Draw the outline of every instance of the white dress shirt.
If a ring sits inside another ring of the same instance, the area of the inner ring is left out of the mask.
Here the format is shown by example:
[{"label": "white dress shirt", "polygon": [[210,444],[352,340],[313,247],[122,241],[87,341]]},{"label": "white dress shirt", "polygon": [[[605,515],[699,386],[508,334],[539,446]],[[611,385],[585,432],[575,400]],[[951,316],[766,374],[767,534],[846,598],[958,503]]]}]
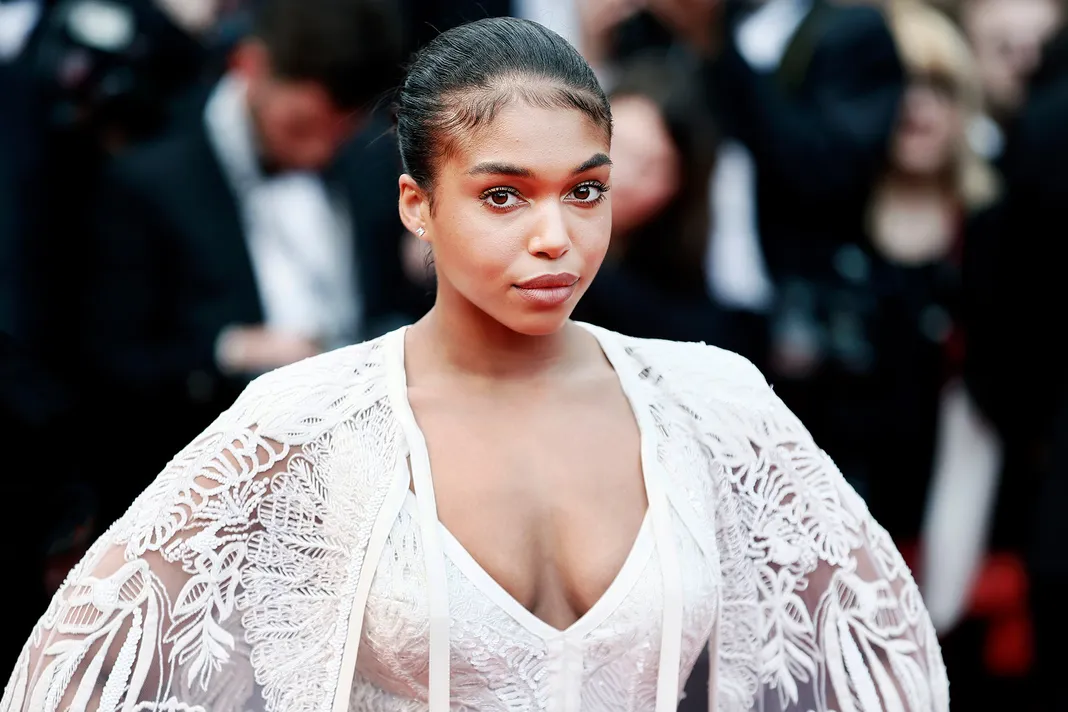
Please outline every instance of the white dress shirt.
[{"label": "white dress shirt", "polygon": [[[751,153],[740,142],[727,140],[721,146],[711,184],[712,213],[715,219],[707,253],[706,274],[710,291],[719,303],[730,307],[759,312],[766,311],[773,301],[774,291],[761,250],[757,220],[756,189],[756,167]],[[811,7],[812,0],[769,0],[738,24],[735,37],[737,47],[744,60],[758,73],[772,73],[778,68],[786,49]]]}]

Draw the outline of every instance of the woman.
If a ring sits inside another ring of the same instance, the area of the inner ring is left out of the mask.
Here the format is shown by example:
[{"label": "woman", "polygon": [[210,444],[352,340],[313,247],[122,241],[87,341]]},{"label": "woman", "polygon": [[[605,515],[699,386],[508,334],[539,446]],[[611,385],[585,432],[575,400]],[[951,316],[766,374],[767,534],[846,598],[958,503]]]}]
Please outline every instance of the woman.
[{"label": "woman", "polygon": [[[998,188],[994,170],[971,149],[967,130],[981,110],[982,95],[973,57],[962,34],[944,14],[921,3],[899,2],[888,14],[907,75],[906,92],[888,156],[888,166],[875,185],[869,210],[866,278],[855,287],[867,295],[863,337],[874,356],[867,371],[843,386],[843,400],[858,403],[853,412],[868,412],[865,418],[853,418],[858,431],[864,423],[866,432],[850,433],[855,453],[872,461],[870,493],[873,512],[899,543],[918,537],[934,454],[940,396],[948,379],[960,375],[962,341],[956,323],[960,299],[959,261],[966,218],[991,202]],[[872,458],[872,454],[889,450],[894,454]],[[836,458],[840,455],[827,443],[823,443]]]},{"label": "woman", "polygon": [[674,710],[694,659],[711,640],[716,709],[948,709],[947,690],[939,650],[915,586],[893,546],[834,468],[746,360],[704,345],[636,340],[567,320],[609,248],[610,112],[590,67],[558,36],[530,22],[492,18],[445,32],[418,55],[398,96],[398,134],[406,172],[400,179],[400,211],[407,228],[432,245],[437,273],[437,305],[421,322],[378,339],[278,370],[257,380],[200,438],[182,452],[77,566],[32,634],[0,709],[247,710]]},{"label": "woman", "polygon": [[889,13],[892,28],[908,78],[900,117],[893,138],[888,169],[878,182],[869,214],[872,239],[878,253],[891,263],[908,266],[928,265],[950,257],[958,245],[961,216],[990,204],[997,190],[994,170],[970,147],[968,131],[981,112],[982,94],[973,56],[962,34],[944,14],[921,3],[900,2]]},{"label": "woman", "polygon": [[[780,386],[780,393],[805,419],[806,425],[871,504],[872,512],[899,544],[917,540],[934,453],[939,395],[958,345],[953,320],[959,288],[956,261],[964,215],[990,198],[995,188],[993,174],[969,147],[965,130],[978,108],[979,92],[969,51],[960,34],[943,14],[921,2],[899,0],[885,9],[906,74],[905,92],[886,156],[886,166],[874,180],[862,230],[835,250],[832,270],[812,281],[790,283],[788,306],[775,327],[795,349],[778,349],[787,364],[801,363],[807,372],[796,392]],[[799,351],[804,357],[789,361]]]}]

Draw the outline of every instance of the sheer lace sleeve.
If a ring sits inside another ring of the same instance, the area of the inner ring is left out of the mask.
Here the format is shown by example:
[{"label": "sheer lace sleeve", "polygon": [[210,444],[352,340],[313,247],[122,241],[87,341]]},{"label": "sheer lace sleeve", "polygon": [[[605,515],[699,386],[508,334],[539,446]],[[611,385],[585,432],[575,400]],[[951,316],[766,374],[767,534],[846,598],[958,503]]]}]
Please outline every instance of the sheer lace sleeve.
[{"label": "sheer lace sleeve", "polygon": [[717,425],[707,430],[721,479],[718,532],[725,581],[723,620],[713,674],[721,689],[711,691],[711,709],[818,712],[947,712],[948,684],[938,642],[915,582],[888,534],[873,520],[861,498],[848,485],[828,455],[815,446],[811,436],[747,361],[733,387],[722,389],[722,402],[707,410]]},{"label": "sheer lace sleeve", "polygon": [[384,479],[396,457],[387,414],[382,410],[373,348],[352,347],[268,374],[251,384],[233,406],[177,456],[76,565],[32,631],[0,700],[0,712],[261,712],[329,710],[348,637],[348,620],[369,532],[385,495]]},{"label": "sheer lace sleeve", "polygon": [[99,539],[71,573],[36,626],[19,659],[0,706],[4,712],[71,710],[184,710],[252,711],[261,709],[239,608],[256,615],[240,577],[263,540],[259,513],[270,489],[300,453],[258,435],[255,429],[227,428],[201,438],[181,452],[134,504],[130,511]]}]

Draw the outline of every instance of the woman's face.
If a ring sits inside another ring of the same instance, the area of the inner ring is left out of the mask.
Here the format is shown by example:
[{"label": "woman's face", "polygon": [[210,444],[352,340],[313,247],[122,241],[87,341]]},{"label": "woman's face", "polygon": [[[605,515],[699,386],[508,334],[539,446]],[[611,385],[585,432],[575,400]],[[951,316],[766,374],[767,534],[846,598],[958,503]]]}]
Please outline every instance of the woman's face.
[{"label": "woman's face", "polygon": [[962,140],[963,124],[962,113],[952,88],[942,81],[917,78],[910,82],[907,89],[898,128],[895,137],[892,157],[895,168],[906,174],[921,177],[929,177],[944,172],[951,163]]},{"label": "woman's face", "polygon": [[679,191],[681,160],[666,126],[655,104],[648,99],[638,96],[623,96],[612,100],[614,131],[612,146],[613,170],[613,227],[618,236],[628,233],[654,218],[664,209]]},{"label": "woman's face", "polygon": [[604,131],[578,110],[537,108],[518,101],[502,109],[492,122],[459,140],[437,170],[433,192],[433,209],[408,175],[401,178],[401,211],[407,227],[414,232],[424,229],[423,239],[432,246],[438,286],[437,308],[485,314],[515,332],[530,335],[550,334],[562,327],[594,277],[607,251],[611,229],[611,207],[607,191],[610,173],[609,141]]}]

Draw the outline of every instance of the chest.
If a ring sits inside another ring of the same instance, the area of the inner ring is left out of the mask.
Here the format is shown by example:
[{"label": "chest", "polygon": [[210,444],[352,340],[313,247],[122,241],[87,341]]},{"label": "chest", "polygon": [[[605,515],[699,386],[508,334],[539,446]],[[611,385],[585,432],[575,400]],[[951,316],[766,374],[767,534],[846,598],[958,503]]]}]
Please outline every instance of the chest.
[{"label": "chest", "polygon": [[641,438],[636,421],[622,393],[609,391],[510,399],[475,395],[462,398],[414,397],[413,406],[426,441],[440,521],[487,573],[524,608],[556,627],[565,627],[586,613],[608,589],[633,547],[647,509],[641,459]]},{"label": "chest", "polygon": [[[447,532],[443,532],[450,617],[450,686],[454,709],[526,711],[649,712],[656,689],[663,605],[659,558],[651,536],[642,536],[606,597],[577,622],[562,631],[556,631],[522,608],[493,583]],[[429,591],[423,564],[417,500],[410,494],[393,526],[375,572],[367,607],[356,676],[350,698],[350,710],[426,710],[429,650],[427,624]],[[687,680],[716,625],[720,573],[714,563],[704,556],[692,533],[679,518],[674,529],[682,571],[683,617],[679,679]]]},{"label": "chest", "polygon": [[873,217],[872,242],[882,255],[893,263],[911,266],[926,264],[947,258],[955,239],[955,211],[940,198],[921,200],[903,200],[883,199]]}]

